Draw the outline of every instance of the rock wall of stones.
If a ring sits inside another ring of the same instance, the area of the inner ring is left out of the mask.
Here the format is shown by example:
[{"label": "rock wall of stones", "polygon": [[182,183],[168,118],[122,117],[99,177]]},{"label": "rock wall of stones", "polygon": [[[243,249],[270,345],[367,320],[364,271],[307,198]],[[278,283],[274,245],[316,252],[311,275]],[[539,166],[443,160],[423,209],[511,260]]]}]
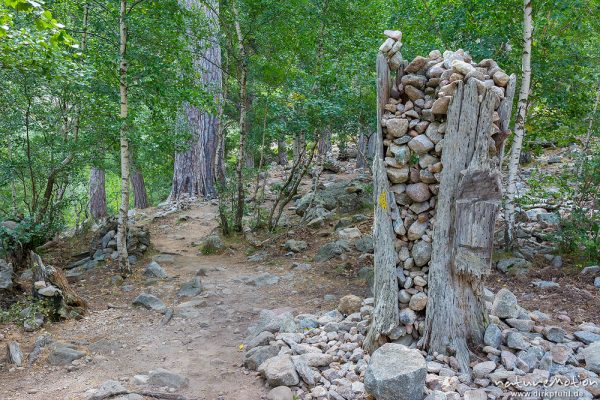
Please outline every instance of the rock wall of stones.
[{"label": "rock wall of stones", "polygon": [[[435,49],[426,57],[418,56],[410,62],[403,60],[400,50],[402,46],[400,31],[385,31],[387,38],[378,50],[386,55],[390,72],[389,96],[379,119],[383,134],[383,154],[391,193],[395,199],[396,207],[391,207],[398,254],[397,274],[399,287],[400,326],[390,335],[391,339],[409,345],[422,334],[424,317],[428,299],[427,291],[429,265],[433,246],[432,241],[440,179],[443,166],[441,162],[447,122],[447,114],[450,101],[460,81],[475,80],[480,98],[487,88],[497,93],[500,100],[496,103],[493,118],[493,133],[489,140],[489,155],[498,155],[503,138],[499,132],[507,132],[507,126],[500,126],[503,122],[501,105],[509,86],[514,84],[514,77],[509,77],[492,59],[485,59],[476,64],[464,50],[441,52]],[[465,146],[474,145],[466,142]]]}]

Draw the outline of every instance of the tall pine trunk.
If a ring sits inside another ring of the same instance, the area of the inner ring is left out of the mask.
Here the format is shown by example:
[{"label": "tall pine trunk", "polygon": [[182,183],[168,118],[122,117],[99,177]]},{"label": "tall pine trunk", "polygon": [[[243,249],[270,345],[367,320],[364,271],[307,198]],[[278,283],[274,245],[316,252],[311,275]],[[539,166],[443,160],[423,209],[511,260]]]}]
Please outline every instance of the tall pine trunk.
[{"label": "tall pine trunk", "polygon": [[278,138],[277,143],[277,147],[278,151],[277,160],[279,165],[286,166],[288,162],[287,157],[287,151],[285,137],[282,136]]},{"label": "tall pine trunk", "polygon": [[117,239],[117,247],[120,271],[124,275],[130,275],[131,269],[128,258],[127,243],[128,218],[129,204],[129,152],[128,129],[128,98],[127,75],[127,62],[126,58],[127,42],[127,0],[121,0],[120,5],[120,15],[119,19],[120,31],[119,62],[120,116],[121,124],[120,135],[121,183],[121,199],[119,211]]},{"label": "tall pine trunk", "polygon": [[145,184],[143,176],[140,170],[136,166],[132,165],[131,178],[131,183],[133,188],[134,198],[134,208],[139,209],[144,209],[149,206]]},{"label": "tall pine trunk", "polygon": [[517,178],[519,170],[519,164],[525,131],[525,127],[530,89],[531,75],[531,58],[532,36],[532,9],[531,0],[524,0],[523,46],[522,61],[522,82],[519,95],[517,114],[515,125],[513,142],[509,161],[507,191],[505,209],[505,218],[506,222],[505,233],[505,245],[507,249],[513,248],[516,240],[516,210],[515,203]]},{"label": "tall pine trunk", "polygon": [[194,67],[200,76],[200,84],[204,89],[212,92],[217,108],[217,114],[213,115],[198,108],[188,103],[183,104],[183,112],[192,137],[188,143],[187,151],[175,154],[174,171],[171,194],[168,201],[177,201],[183,197],[198,197],[215,198],[217,193],[216,182],[219,178],[220,170],[224,168],[223,151],[219,148],[220,114],[222,90],[221,52],[218,35],[218,19],[219,5],[218,1],[211,0],[208,6],[203,5],[200,0],[187,0],[185,6],[189,8],[197,8],[202,10],[206,15],[211,33],[209,37],[191,45],[195,54],[199,54],[194,61]]},{"label": "tall pine trunk", "polygon": [[105,218],[107,215],[106,194],[105,189],[105,172],[102,168],[92,167],[90,172],[89,189],[89,196],[90,200],[89,207],[91,216],[95,220],[99,220]]}]

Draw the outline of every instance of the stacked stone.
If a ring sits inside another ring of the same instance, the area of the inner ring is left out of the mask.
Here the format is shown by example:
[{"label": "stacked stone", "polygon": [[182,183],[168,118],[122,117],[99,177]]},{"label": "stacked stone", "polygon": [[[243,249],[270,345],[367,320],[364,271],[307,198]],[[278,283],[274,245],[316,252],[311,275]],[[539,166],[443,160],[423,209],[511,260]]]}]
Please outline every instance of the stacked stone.
[{"label": "stacked stone", "polygon": [[386,57],[392,76],[389,91],[390,96],[382,111],[380,122],[382,127],[385,163],[391,192],[395,198],[395,203],[391,207],[394,230],[397,237],[398,260],[397,273],[399,286],[400,325],[391,338],[409,345],[422,334],[427,297],[428,273],[432,250],[432,232],[435,219],[437,196],[443,168],[440,157],[443,151],[448,107],[460,80],[466,82],[472,79],[477,83],[480,103],[487,87],[497,93],[498,98],[493,117],[494,125],[490,137],[489,149],[492,155],[497,154],[498,150],[495,142],[501,129],[499,111],[510,77],[490,58],[475,64],[469,55],[461,49],[455,52],[434,50],[426,57],[418,56],[409,63],[403,60],[400,52],[402,35],[400,31],[384,31],[387,38],[379,49]]}]

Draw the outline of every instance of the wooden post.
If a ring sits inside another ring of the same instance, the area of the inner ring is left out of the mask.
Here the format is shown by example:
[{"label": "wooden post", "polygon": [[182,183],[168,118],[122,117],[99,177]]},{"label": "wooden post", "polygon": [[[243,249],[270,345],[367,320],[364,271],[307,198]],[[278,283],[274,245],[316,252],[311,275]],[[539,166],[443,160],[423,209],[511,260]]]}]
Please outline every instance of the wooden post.
[{"label": "wooden post", "polygon": [[390,71],[385,55],[379,51],[377,58],[377,90],[378,100],[377,105],[378,127],[373,165],[373,176],[375,213],[373,227],[373,239],[376,244],[374,258],[374,270],[375,280],[374,284],[375,306],[371,325],[363,344],[363,348],[371,354],[381,343],[382,336],[388,333],[398,325],[399,316],[398,305],[398,285],[396,275],[396,269],[397,255],[395,249],[395,236],[392,219],[391,206],[396,206],[394,197],[390,194],[388,180],[383,158],[383,136],[381,120],[384,107],[389,98],[390,88]]}]

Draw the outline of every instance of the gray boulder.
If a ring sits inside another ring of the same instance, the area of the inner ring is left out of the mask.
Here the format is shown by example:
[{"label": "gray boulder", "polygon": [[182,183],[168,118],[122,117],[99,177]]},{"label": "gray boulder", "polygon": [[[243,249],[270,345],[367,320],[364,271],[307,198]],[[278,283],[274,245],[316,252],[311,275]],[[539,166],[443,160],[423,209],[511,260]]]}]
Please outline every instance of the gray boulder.
[{"label": "gray boulder", "polygon": [[331,242],[324,245],[318,250],[314,258],[314,261],[319,262],[324,262],[343,254],[344,253],[350,251],[350,249],[347,241],[343,240],[339,240],[337,241]]},{"label": "gray boulder", "polygon": [[504,273],[513,273],[518,274],[522,271],[527,271],[532,265],[530,262],[522,258],[512,257],[510,258],[502,259],[497,262],[496,267],[498,270]]},{"label": "gray boulder", "polygon": [[278,355],[279,351],[279,346],[274,346],[267,345],[265,346],[258,346],[251,349],[245,354],[244,365],[247,368],[251,370],[257,370],[260,365],[267,360]]},{"label": "gray boulder", "polygon": [[301,240],[295,240],[291,239],[287,241],[286,241],[283,246],[285,249],[293,252],[296,253],[300,252],[304,250],[308,247],[306,242]]},{"label": "gray boulder", "polygon": [[432,246],[430,243],[420,240],[414,244],[411,253],[413,259],[416,266],[420,267],[424,266],[428,263],[431,258],[432,250]]},{"label": "gray boulder", "polygon": [[166,310],[165,304],[157,297],[153,295],[145,293],[142,293],[136,297],[133,301],[133,305],[138,305],[150,310],[158,311],[162,311]]},{"label": "gray boulder", "polygon": [[246,350],[250,350],[256,347],[268,345],[272,340],[275,340],[275,335],[274,337],[273,333],[267,331],[263,331],[253,338],[250,339],[246,341],[245,346]]},{"label": "gray boulder", "polygon": [[298,384],[300,380],[290,355],[288,354],[283,354],[268,359],[258,367],[258,371],[263,375],[267,382],[267,384],[273,387],[282,386],[294,386]]},{"label": "gray boulder", "polygon": [[586,364],[586,368],[600,375],[600,342],[593,343],[583,350],[583,354],[585,359]]},{"label": "gray boulder", "polygon": [[157,386],[160,387],[165,386],[176,389],[183,388],[188,386],[189,382],[188,378],[174,372],[170,371],[161,368],[155,369],[157,370],[150,371],[148,383],[153,386]]},{"label": "gray boulder", "polygon": [[81,358],[85,356],[85,353],[72,348],[65,345],[57,345],[54,349],[50,354],[48,358],[48,364],[55,366],[68,365],[73,361]]},{"label": "gray boulder", "polygon": [[202,292],[203,288],[200,278],[197,276],[190,281],[183,284],[178,292],[178,297],[194,297],[198,295]]},{"label": "gray boulder", "polygon": [[167,278],[167,274],[165,270],[156,261],[151,261],[146,267],[144,271],[144,275],[148,277],[150,277],[162,279]]},{"label": "gray boulder", "polygon": [[293,400],[294,396],[290,388],[285,386],[281,386],[271,389],[267,395],[267,400]]},{"label": "gray boulder", "polygon": [[116,396],[116,395],[121,394],[127,391],[126,389],[119,381],[110,380],[103,383],[89,398],[89,400],[95,400],[104,399]]},{"label": "gray boulder", "polygon": [[547,340],[548,340],[555,343],[562,343],[565,339],[566,332],[561,328],[556,326],[548,326],[543,329],[543,333]]},{"label": "gray boulder", "polygon": [[261,287],[278,283],[280,279],[278,276],[266,272],[253,276],[243,276],[238,279],[246,285],[252,286]]},{"label": "gray boulder", "polygon": [[364,382],[366,391],[378,400],[422,400],[425,386],[425,379],[427,372],[425,360],[419,351],[411,349],[399,344],[387,343],[382,346],[372,354],[369,365],[366,371]]},{"label": "gray boulder", "polygon": [[14,363],[17,367],[21,367],[23,363],[23,355],[21,351],[19,343],[15,341],[11,341],[7,346],[7,350],[9,362]]},{"label": "gray boulder", "polygon": [[586,344],[590,344],[596,342],[600,342],[600,334],[592,333],[594,332],[584,331],[576,331],[575,333],[574,331],[574,336],[580,341]]},{"label": "gray boulder", "polygon": [[366,235],[354,241],[354,245],[356,249],[356,250],[362,253],[373,253],[374,251],[374,244],[372,235]]},{"label": "gray boulder", "polygon": [[495,348],[499,348],[502,342],[502,332],[499,327],[495,324],[489,324],[486,329],[484,335],[484,343],[489,346],[491,346]]},{"label": "gray boulder", "polygon": [[512,331],[507,334],[507,346],[513,349],[521,350],[525,349],[530,346],[528,342],[527,342],[522,334],[518,332],[512,332]]},{"label": "gray boulder", "polygon": [[501,288],[495,296],[492,306],[491,313],[496,316],[500,318],[516,318],[519,314],[518,304],[516,296],[511,292],[507,289]]},{"label": "gray boulder", "polygon": [[8,263],[3,259],[0,259],[0,290],[8,290],[12,289],[13,283],[12,279],[13,271],[14,273],[12,264]]}]

